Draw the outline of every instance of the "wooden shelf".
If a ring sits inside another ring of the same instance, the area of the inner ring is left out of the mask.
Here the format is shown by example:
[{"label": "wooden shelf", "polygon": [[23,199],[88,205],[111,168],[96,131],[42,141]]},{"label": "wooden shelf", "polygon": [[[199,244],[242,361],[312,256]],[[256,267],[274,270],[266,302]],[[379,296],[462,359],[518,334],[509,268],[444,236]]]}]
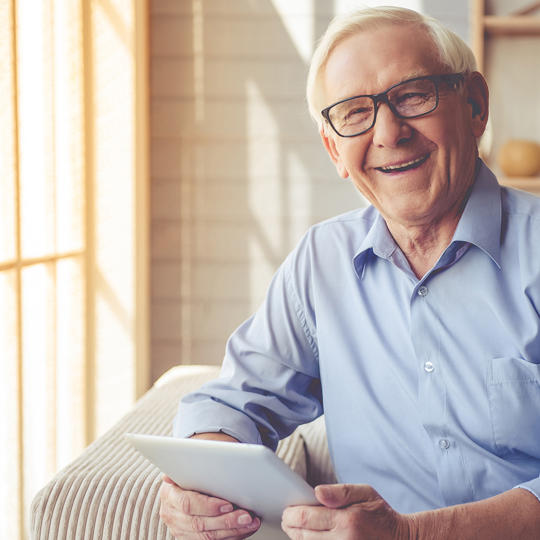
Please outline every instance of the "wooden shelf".
[{"label": "wooden shelf", "polygon": [[522,14],[506,15],[486,15],[486,0],[472,0],[471,7],[471,26],[472,46],[478,65],[479,72],[484,72],[485,52],[485,44],[486,38],[501,36],[540,36],[540,16],[536,14],[536,10],[540,9],[540,3],[534,3],[528,8],[522,9]]},{"label": "wooden shelf", "polygon": [[540,194],[540,175],[535,177],[499,177],[499,182],[503,185],[514,188],[527,191],[536,194]]},{"label": "wooden shelf", "polygon": [[[498,36],[508,36],[517,37],[521,36],[534,37],[540,37],[540,1],[533,2],[509,15],[496,15],[486,14],[486,8],[490,6],[488,0],[471,0],[471,28],[472,46],[477,62],[479,71],[484,73],[486,67],[485,62],[486,44],[495,41]],[[532,177],[509,177],[499,176],[500,184],[540,195],[540,176]],[[532,65],[522,64],[527,71],[534,71],[537,67],[536,57],[532,56]],[[514,82],[509,79],[503,89],[507,90]],[[514,62],[513,58],[508,56],[507,61]],[[536,138],[536,135],[529,135],[529,138]],[[533,98],[536,94],[536,88],[533,92]],[[528,59],[530,64],[531,57],[529,54]]]},{"label": "wooden shelf", "polygon": [[484,30],[489,35],[522,35],[526,36],[535,35],[540,35],[540,17],[532,16],[484,16]]}]

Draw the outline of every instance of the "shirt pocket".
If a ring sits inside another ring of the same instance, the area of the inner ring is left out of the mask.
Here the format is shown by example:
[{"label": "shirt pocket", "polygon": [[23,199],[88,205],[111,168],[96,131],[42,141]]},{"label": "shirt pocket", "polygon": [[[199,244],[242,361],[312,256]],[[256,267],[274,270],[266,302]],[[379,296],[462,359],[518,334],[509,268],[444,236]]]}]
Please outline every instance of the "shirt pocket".
[{"label": "shirt pocket", "polygon": [[531,456],[540,457],[540,365],[530,362],[518,357],[501,357],[492,359],[487,378],[487,386],[494,441],[495,447],[500,454],[517,453],[524,453]]}]

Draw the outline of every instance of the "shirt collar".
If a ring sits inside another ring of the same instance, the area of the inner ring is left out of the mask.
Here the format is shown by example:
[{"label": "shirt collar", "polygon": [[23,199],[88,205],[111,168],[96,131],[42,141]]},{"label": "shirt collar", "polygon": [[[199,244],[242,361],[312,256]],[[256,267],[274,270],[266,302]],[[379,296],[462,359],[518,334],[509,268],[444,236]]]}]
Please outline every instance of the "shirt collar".
[{"label": "shirt collar", "polygon": [[[479,158],[477,175],[468,200],[453,237],[452,242],[464,242],[476,245],[481,249],[500,267],[501,202],[500,187],[495,177],[488,167]],[[370,253],[385,259],[389,259],[398,247],[390,233],[382,216],[377,212],[374,222],[361,244],[353,259],[354,266],[358,277],[362,277]]]},{"label": "shirt collar", "polygon": [[500,267],[500,246],[502,215],[500,187],[495,176],[491,171],[482,161],[478,159],[479,167],[477,177],[470,195],[453,237],[453,241],[461,241],[470,243],[481,249]]},{"label": "shirt collar", "polygon": [[384,220],[380,213],[376,212],[376,217],[373,224],[364,238],[359,249],[353,259],[355,270],[359,279],[362,275],[369,256],[372,252],[376,256],[387,259],[393,254],[398,247],[390,233]]}]

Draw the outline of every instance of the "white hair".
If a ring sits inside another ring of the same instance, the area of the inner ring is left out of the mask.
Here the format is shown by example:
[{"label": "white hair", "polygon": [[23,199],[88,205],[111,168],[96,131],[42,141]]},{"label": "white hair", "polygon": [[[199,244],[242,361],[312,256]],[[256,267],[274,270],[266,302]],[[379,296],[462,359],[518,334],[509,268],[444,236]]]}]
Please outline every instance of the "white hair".
[{"label": "white hair", "polygon": [[338,44],[348,37],[361,32],[378,28],[389,25],[411,24],[425,30],[433,40],[434,46],[439,55],[439,59],[443,67],[454,73],[468,73],[476,70],[476,63],[474,55],[471,50],[462,39],[453,32],[445,27],[436,19],[406,8],[384,7],[368,8],[335,17],[320,40],[313,54],[308,74],[306,94],[310,114],[320,126],[323,120],[320,111],[324,105],[321,93],[321,75],[331,53]]}]

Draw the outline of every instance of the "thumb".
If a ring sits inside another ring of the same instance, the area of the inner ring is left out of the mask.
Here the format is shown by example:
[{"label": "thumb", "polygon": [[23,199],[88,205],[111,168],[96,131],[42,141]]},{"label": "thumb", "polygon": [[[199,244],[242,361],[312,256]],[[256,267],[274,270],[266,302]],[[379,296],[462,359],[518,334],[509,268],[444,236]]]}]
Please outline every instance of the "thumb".
[{"label": "thumb", "polygon": [[163,475],[162,477],[162,481],[169,484],[177,486],[175,485],[177,485],[171,478],[166,475]]},{"label": "thumb", "polygon": [[357,485],[351,484],[330,484],[326,485],[320,485],[315,488],[315,495],[318,501],[324,506],[332,508],[341,508],[356,503],[372,500],[380,497],[376,490],[369,485],[361,484]]}]

